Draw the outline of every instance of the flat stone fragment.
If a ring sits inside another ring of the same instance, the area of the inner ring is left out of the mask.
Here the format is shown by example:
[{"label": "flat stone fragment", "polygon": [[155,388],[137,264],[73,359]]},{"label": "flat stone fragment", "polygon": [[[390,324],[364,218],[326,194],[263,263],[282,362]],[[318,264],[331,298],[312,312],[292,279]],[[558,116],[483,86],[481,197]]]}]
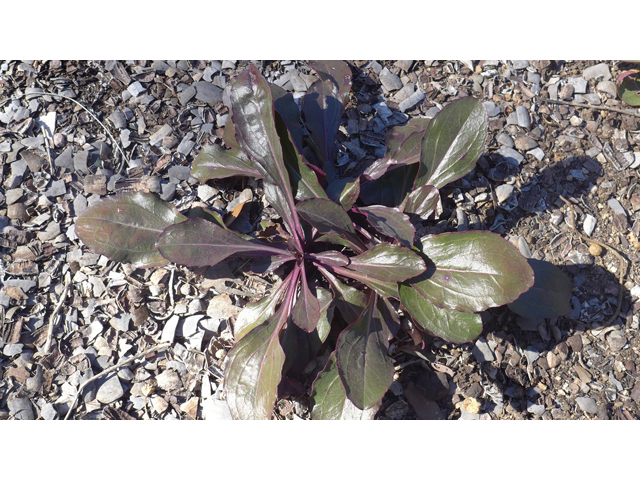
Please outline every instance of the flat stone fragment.
[{"label": "flat stone fragment", "polygon": [[180,317],[174,314],[166,323],[163,329],[161,338],[161,342],[173,342]]},{"label": "flat stone fragment", "polygon": [[390,71],[385,67],[380,73],[379,76],[380,81],[386,90],[391,91],[399,90],[404,86],[400,78],[395,74]]},{"label": "flat stone fragment", "polygon": [[395,65],[401,68],[402,70],[407,71],[410,69],[413,64],[414,60],[399,60],[395,62]]},{"label": "flat stone fragment", "polygon": [[516,108],[517,120],[519,126],[527,129],[530,127],[531,121],[528,109],[524,106],[521,105]]},{"label": "flat stone fragment", "polygon": [[498,135],[496,139],[500,144],[510,148],[513,148],[515,145],[514,141],[511,136],[504,132],[503,132]]},{"label": "flat stone fragment", "polygon": [[586,413],[595,414],[597,413],[597,406],[595,400],[591,398],[587,397],[577,397],[576,402],[581,409]]},{"label": "flat stone fragment", "polygon": [[513,69],[515,70],[519,70],[526,69],[530,65],[529,61],[525,60],[514,60],[513,63]]},{"label": "flat stone fragment", "polygon": [[627,342],[627,340],[623,332],[615,330],[608,334],[607,338],[607,342],[612,351],[619,351],[624,347]]},{"label": "flat stone fragment", "polygon": [[493,353],[486,339],[480,336],[476,342],[472,351],[474,356],[478,362],[492,362],[495,358]]},{"label": "flat stone fragment", "polygon": [[67,192],[66,187],[64,180],[57,180],[52,182],[50,186],[44,193],[45,196],[50,197],[56,197],[64,195]]},{"label": "flat stone fragment", "polygon": [[583,221],[583,228],[584,230],[586,235],[590,237],[592,234],[595,228],[597,221],[592,215],[588,214],[586,214]]},{"label": "flat stone fragment", "polygon": [[591,79],[609,81],[612,77],[608,64],[601,63],[587,68],[583,72],[583,78],[587,80]]},{"label": "flat stone fragment", "polygon": [[157,383],[159,388],[166,391],[170,391],[177,390],[182,388],[182,383],[179,376],[175,371],[171,370],[166,370],[156,377]]},{"label": "flat stone fragment", "polygon": [[165,137],[172,133],[172,128],[169,124],[164,124],[159,130],[152,134],[149,138],[149,142],[151,146],[157,145],[162,142]]},{"label": "flat stone fragment", "polygon": [[108,118],[113,124],[116,128],[121,129],[123,129],[127,127],[127,121],[125,115],[118,109],[113,111],[113,112]]},{"label": "flat stone fragment", "polygon": [[192,85],[182,91],[178,94],[178,98],[180,102],[183,106],[187,104],[191,99],[195,97],[196,93],[196,88]]},{"label": "flat stone fragment", "polygon": [[20,343],[14,343],[10,344],[4,345],[3,354],[6,357],[11,357],[15,355],[17,355],[21,353],[24,345]]},{"label": "flat stone fragment", "polygon": [[127,90],[133,97],[137,97],[141,94],[146,91],[146,88],[138,81],[137,81],[133,83],[127,88]]},{"label": "flat stone fragment", "polygon": [[499,203],[502,204],[510,197],[514,190],[514,186],[509,184],[503,184],[498,186],[495,190],[496,196]]},{"label": "flat stone fragment", "polygon": [[96,398],[100,403],[104,404],[108,404],[113,402],[121,398],[124,394],[124,390],[117,375],[114,373],[107,377],[106,381],[99,387],[96,394]]},{"label": "flat stone fragment", "polygon": [[16,398],[14,397],[7,401],[7,406],[9,407],[10,415],[19,420],[34,420],[35,418],[33,407],[29,398]]},{"label": "flat stone fragment", "polygon": [[403,112],[415,106],[425,98],[425,94],[420,90],[416,90],[413,94],[406,99],[401,102],[398,107],[401,112]]},{"label": "flat stone fragment", "polygon": [[217,86],[207,82],[203,81],[198,81],[193,86],[196,92],[195,95],[196,99],[212,105],[222,101],[222,94],[223,90]]},{"label": "flat stone fragment", "polygon": [[397,92],[394,96],[395,101],[400,102],[402,102],[408,98],[414,93],[415,89],[415,84],[411,83],[407,83],[402,89]]},{"label": "flat stone fragment", "polygon": [[617,96],[617,89],[615,83],[611,81],[602,81],[598,83],[596,87],[596,91],[605,93],[611,97],[612,98],[616,98]]},{"label": "flat stone fragment", "polygon": [[231,420],[233,419],[227,403],[226,401],[217,399],[210,397],[203,401],[202,404],[203,416],[205,420]]},{"label": "flat stone fragment", "polygon": [[542,415],[545,411],[546,409],[544,405],[535,404],[531,402],[528,402],[527,409],[528,412],[533,414],[536,415]]},{"label": "flat stone fragment", "polygon": [[584,78],[578,77],[571,77],[567,79],[568,84],[572,85],[574,88],[574,93],[577,94],[582,94],[586,93],[586,91],[588,83]]},{"label": "flat stone fragment", "polygon": [[[488,117],[495,117],[501,114],[502,113],[502,109],[499,105],[494,102],[490,101],[485,101],[487,102],[483,102],[484,107],[487,112]],[[504,135],[504,132],[503,134],[500,135]]]},{"label": "flat stone fragment", "polygon": [[530,364],[531,364],[536,361],[539,357],[540,353],[535,347],[529,346],[524,350],[524,354]]},{"label": "flat stone fragment", "polygon": [[497,153],[515,165],[519,165],[525,159],[524,156],[512,148],[502,145],[497,151]]},{"label": "flat stone fragment", "polygon": [[54,407],[52,403],[47,403],[41,408],[40,412],[40,416],[45,420],[54,420],[57,416],[58,414]]},{"label": "flat stone fragment", "polygon": [[599,95],[595,93],[590,93],[588,94],[582,94],[582,98],[586,100],[589,104],[594,105],[599,105],[602,103],[601,99]]}]

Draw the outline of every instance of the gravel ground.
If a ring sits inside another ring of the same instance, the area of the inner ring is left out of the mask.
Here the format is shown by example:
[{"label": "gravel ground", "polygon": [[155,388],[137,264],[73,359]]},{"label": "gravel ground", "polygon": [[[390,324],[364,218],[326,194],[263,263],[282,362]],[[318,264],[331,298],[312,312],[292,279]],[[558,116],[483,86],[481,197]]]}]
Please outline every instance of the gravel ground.
[{"label": "gravel ground", "polygon": [[[226,353],[233,344],[233,322],[244,305],[269,288],[276,279],[251,275],[240,261],[206,269],[168,267],[137,270],[92,253],[74,235],[75,218],[84,208],[112,192],[128,190],[155,192],[184,211],[203,205],[224,213],[257,196],[255,185],[225,181],[202,187],[189,175],[189,166],[201,148],[221,138],[228,113],[224,88],[250,62],[242,61],[37,61],[0,63],[0,419],[147,419],[229,418],[220,387]],[[383,155],[385,130],[418,115],[430,117],[454,98],[471,95],[484,100],[489,117],[489,140],[475,170],[443,191],[443,208],[436,226],[439,231],[489,229],[511,240],[526,257],[546,260],[562,268],[573,281],[572,312],[569,316],[549,319],[524,319],[501,307],[484,314],[484,334],[471,344],[455,345],[433,339],[420,352],[406,348],[408,339],[400,339],[392,352],[398,363],[396,381],[382,402],[377,419],[640,419],[639,326],[640,273],[637,265],[640,243],[638,168],[640,164],[640,109],[627,107],[617,99],[614,81],[626,64],[613,61],[352,61],[353,90],[341,125],[339,159],[345,170]],[[300,96],[315,78],[304,61],[255,61],[271,81]],[[305,397],[279,400],[275,416],[290,419],[309,418]],[[252,231],[256,213],[247,207],[234,222],[234,229]],[[79,393],[80,386],[96,374],[100,376]]]}]

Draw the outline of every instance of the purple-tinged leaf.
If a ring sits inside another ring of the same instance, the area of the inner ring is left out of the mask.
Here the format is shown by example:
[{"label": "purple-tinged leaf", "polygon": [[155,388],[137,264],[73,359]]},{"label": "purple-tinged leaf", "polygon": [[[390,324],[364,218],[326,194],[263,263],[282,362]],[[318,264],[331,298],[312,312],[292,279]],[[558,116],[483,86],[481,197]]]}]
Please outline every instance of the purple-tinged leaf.
[{"label": "purple-tinged leaf", "polygon": [[232,149],[228,150],[219,145],[214,144],[209,146],[204,146],[199,154],[193,163],[191,175],[202,183],[212,179],[226,178],[234,176],[246,176],[256,178],[263,178],[246,154],[239,150]]},{"label": "purple-tinged leaf", "polygon": [[262,257],[255,259],[250,266],[251,271],[254,273],[263,274],[272,272],[282,265],[296,259],[288,254],[284,255],[281,255]]},{"label": "purple-tinged leaf", "polygon": [[302,122],[300,116],[300,110],[293,97],[293,95],[277,85],[269,82],[274,103],[274,107],[276,111],[282,119],[291,137],[291,141],[295,146],[298,152],[302,151],[303,145],[302,141],[303,135]]},{"label": "purple-tinged leaf", "polygon": [[229,353],[229,359],[225,369],[224,386],[228,403],[232,416],[236,419],[270,419],[277,396],[277,389],[281,379],[283,366],[285,361],[285,355],[279,341],[279,333],[287,319],[288,315],[287,306],[283,305],[278,312],[250,331],[240,340],[234,346]]},{"label": "purple-tinged leaf", "polygon": [[460,312],[456,310],[447,310],[436,307],[429,302],[421,292],[411,286],[404,284],[400,284],[399,289],[400,297],[403,305],[418,327],[430,334],[451,342],[462,343],[470,341],[479,336],[482,331],[482,322],[479,314]]},{"label": "purple-tinged leaf", "polygon": [[226,147],[232,149],[238,150],[242,150],[242,149],[235,136],[235,127],[233,121],[232,109],[230,107],[228,116],[224,127],[224,131],[222,139]]},{"label": "purple-tinged leaf", "polygon": [[326,193],[329,199],[341,205],[345,210],[349,210],[359,197],[360,191],[360,184],[359,177],[355,178],[356,179],[347,177],[335,180],[328,185]]},{"label": "purple-tinged leaf", "polygon": [[230,96],[235,136],[243,151],[251,157],[257,169],[265,180],[265,184],[271,184],[281,191],[277,194],[273,194],[268,200],[279,213],[297,242],[298,236],[302,237],[302,231],[297,217],[294,212],[295,206],[288,173],[283,158],[283,153],[275,122],[275,110],[269,84],[253,64],[245,70],[235,79],[231,89]]},{"label": "purple-tinged leaf", "polygon": [[431,119],[418,117],[410,120],[406,125],[394,127],[387,132],[385,140],[386,148],[385,158],[393,159],[399,164],[413,164],[420,160],[421,145],[422,139]]},{"label": "purple-tinged leaf", "polygon": [[404,245],[409,248],[413,245],[413,241],[415,234],[415,229],[408,216],[402,213],[399,208],[394,208],[377,205],[366,207],[361,207],[357,210],[364,214],[371,225],[381,234],[397,239]]},{"label": "purple-tinged leaf", "polygon": [[385,331],[387,335],[388,340],[395,338],[398,334],[401,328],[401,321],[399,316],[394,307],[388,298],[382,298],[378,299],[378,307],[384,320],[383,326],[385,327]]},{"label": "purple-tinged leaf", "polygon": [[366,249],[360,241],[356,244],[347,239],[343,236],[338,234],[326,234],[317,237],[314,241],[317,242],[324,242],[333,244],[343,246],[350,249],[356,253],[361,253]]},{"label": "purple-tinged leaf", "polygon": [[368,409],[364,410],[358,409],[347,397],[338,373],[335,352],[332,352],[324,368],[318,375],[312,386],[311,400],[313,404],[312,415],[313,420],[369,420],[373,419],[380,405],[377,404]]},{"label": "purple-tinged leaf", "polygon": [[347,102],[351,88],[352,78],[352,74],[348,64],[346,62],[338,60],[322,60],[318,61],[309,61],[308,65],[312,68],[323,81],[329,79],[334,81],[338,88],[341,97],[342,109],[343,109]]},{"label": "purple-tinged leaf", "polygon": [[572,293],[572,284],[570,279],[563,273],[561,269],[548,262],[528,258],[528,263],[532,267],[535,279],[532,287],[520,295],[516,301],[508,305],[511,310],[521,316],[529,318],[537,317],[548,318],[568,315],[571,311],[570,301]]},{"label": "purple-tinged leaf", "polygon": [[307,91],[301,102],[301,110],[305,125],[309,133],[312,146],[322,165],[333,164],[333,155],[336,136],[339,128],[342,111],[342,101],[337,87],[333,81],[328,79],[315,81]]},{"label": "purple-tinged leaf", "polygon": [[479,157],[484,151],[488,128],[488,123],[486,110],[481,102],[472,97],[464,97],[449,104],[432,119],[428,126],[421,143],[420,166],[419,172],[414,185],[414,189],[423,185],[432,185],[439,188],[465,175],[473,169]]},{"label": "purple-tinged leaf", "polygon": [[289,279],[285,279],[275,291],[269,295],[264,297],[258,301],[247,304],[238,315],[234,325],[234,336],[236,343],[254,328],[260,325],[269,318],[274,315],[277,306],[280,302],[286,290],[291,285]]},{"label": "purple-tinged leaf", "polygon": [[303,330],[307,332],[312,332],[316,327],[320,317],[320,304],[318,300],[311,291],[307,282],[306,272],[304,266],[304,262],[302,262],[299,285],[300,285],[300,290],[292,311],[292,319],[295,324]]},{"label": "purple-tinged leaf", "polygon": [[311,225],[316,228],[320,235],[331,234],[342,235],[350,242],[364,250],[364,246],[356,234],[351,219],[341,206],[329,200],[321,199],[309,199],[299,203],[296,208],[301,217]]},{"label": "purple-tinged leaf", "polygon": [[632,70],[630,71],[625,71],[620,74],[617,80],[617,89],[620,99],[627,104],[633,106],[640,106],[640,72],[637,70]]},{"label": "purple-tinged leaf", "polygon": [[170,261],[189,266],[208,266],[217,264],[231,255],[238,254],[249,257],[258,257],[278,255],[287,255],[287,251],[281,248],[277,248],[258,241],[250,241],[242,238],[234,232],[223,228],[213,223],[197,218],[167,227],[158,238],[156,245],[162,256]]},{"label": "purple-tinged leaf", "polygon": [[125,193],[105,198],[81,213],[76,222],[75,234],[96,253],[104,255],[117,262],[129,263],[135,266],[145,268],[165,265],[169,262],[160,255],[154,244],[164,229],[173,224],[184,221],[188,218],[178,212],[173,205],[163,201],[153,194],[138,192],[134,193]]},{"label": "purple-tinged leaf", "polygon": [[347,268],[354,271],[360,272],[371,278],[388,282],[400,282],[419,275],[425,271],[426,266],[424,260],[415,252],[399,245],[394,245],[381,243],[361,254],[350,258],[351,263]]},{"label": "purple-tinged leaf", "polygon": [[381,400],[393,381],[394,369],[392,360],[388,353],[389,344],[382,325],[383,319],[377,307],[377,295],[372,295],[367,306],[360,317],[353,323],[343,330],[338,338],[336,348],[336,360],[338,372],[348,398],[352,401],[357,408],[364,410],[371,408]]},{"label": "purple-tinged leaf", "polygon": [[332,270],[338,274],[356,280],[372,289],[379,295],[383,297],[389,297],[398,298],[398,283],[394,281],[381,280],[360,272],[342,267],[337,267]]},{"label": "purple-tinged leaf", "polygon": [[343,319],[348,323],[353,323],[359,318],[362,312],[369,302],[369,296],[362,291],[344,284],[326,269],[319,267],[320,271],[329,282],[334,293],[334,303],[342,315]]},{"label": "purple-tinged leaf", "polygon": [[421,219],[425,220],[436,210],[440,197],[438,189],[431,185],[424,185],[414,190],[407,196],[403,211],[410,214],[418,215]]},{"label": "purple-tinged leaf", "polygon": [[428,235],[420,239],[421,249],[426,258],[427,267],[424,273],[408,282],[418,293],[436,307],[472,313],[513,302],[534,284],[533,271],[525,259],[511,243],[496,234],[484,231],[469,231],[463,232]]},{"label": "purple-tinged leaf", "polygon": [[334,296],[330,290],[320,287],[316,287],[314,290],[320,304],[320,318],[316,328],[320,342],[324,343],[328,337],[331,327],[331,323],[333,318],[334,308]]},{"label": "purple-tinged leaf", "polygon": [[309,253],[305,254],[305,259],[321,265],[332,267],[347,266],[350,262],[349,258],[343,254],[337,251],[333,250],[317,253]]},{"label": "purple-tinged leaf", "polygon": [[367,180],[376,180],[382,177],[386,173],[389,168],[398,164],[399,162],[393,158],[389,158],[385,157],[385,158],[378,159],[376,160],[364,170],[363,175]]}]

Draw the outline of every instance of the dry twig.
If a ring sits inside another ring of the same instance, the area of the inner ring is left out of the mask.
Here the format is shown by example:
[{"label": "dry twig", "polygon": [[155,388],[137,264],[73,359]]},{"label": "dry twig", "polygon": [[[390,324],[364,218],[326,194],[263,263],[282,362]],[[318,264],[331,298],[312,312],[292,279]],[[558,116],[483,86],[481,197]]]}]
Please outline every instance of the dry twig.
[{"label": "dry twig", "polygon": [[49,323],[46,342],[43,349],[44,355],[48,355],[50,353],[54,328],[57,323],[57,317],[63,305],[67,295],[69,289],[71,285],[69,277],[66,278],[64,289],[56,306],[51,316]]},{"label": "dry twig", "polygon": [[546,103],[558,104],[563,105],[600,110],[613,112],[631,116],[640,117],[640,113],[631,112],[611,107],[591,105],[592,104],[583,104],[574,102],[570,102],[558,100],[554,100],[543,97],[538,97],[539,100]]},{"label": "dry twig", "polygon": [[76,394],[74,400],[65,417],[65,420],[69,419],[84,388],[96,380],[115,371],[116,371],[132,362],[141,358],[149,354],[166,348],[170,346],[170,343],[165,343],[163,344],[157,345],[134,356],[126,359],[117,364],[106,369],[90,378],[80,385]]}]

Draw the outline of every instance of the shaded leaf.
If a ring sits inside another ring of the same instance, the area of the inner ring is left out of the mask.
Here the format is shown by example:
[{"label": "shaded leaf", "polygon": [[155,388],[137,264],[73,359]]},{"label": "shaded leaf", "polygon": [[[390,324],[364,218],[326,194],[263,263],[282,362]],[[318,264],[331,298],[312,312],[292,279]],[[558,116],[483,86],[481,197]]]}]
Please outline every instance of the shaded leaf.
[{"label": "shaded leaf", "polygon": [[301,101],[301,110],[305,125],[309,131],[311,143],[324,169],[324,164],[333,164],[333,155],[336,136],[339,128],[342,111],[342,103],[338,88],[331,79],[314,81]]},{"label": "shaded leaf", "polygon": [[311,400],[313,405],[312,414],[312,418],[316,420],[362,420],[373,419],[380,405],[375,405],[366,410],[358,409],[347,397],[338,373],[335,352],[332,352],[329,357],[324,369],[318,375],[312,386]]},{"label": "shaded leaf", "polygon": [[572,293],[572,285],[571,281],[560,268],[548,262],[528,258],[528,263],[532,268],[535,276],[533,286],[522,294],[516,301],[508,305],[511,310],[519,315],[529,318],[540,317],[547,318],[568,315],[571,311],[570,301]]},{"label": "shaded leaf", "polygon": [[360,317],[341,332],[336,344],[336,359],[338,372],[348,398],[352,401],[357,408],[364,410],[371,408],[379,402],[393,381],[394,370],[392,361],[387,352],[389,345],[382,324],[383,320],[377,306],[377,295],[372,295],[367,306]]},{"label": "shaded leaf", "polygon": [[464,97],[449,104],[432,119],[428,126],[421,143],[420,169],[414,185],[415,188],[425,185],[432,185],[439,188],[465,175],[473,169],[479,157],[484,150],[488,128],[487,114],[482,103],[472,97]]},{"label": "shaded leaf", "polygon": [[334,293],[334,303],[340,312],[344,320],[348,323],[353,323],[358,319],[368,304],[370,295],[366,294],[362,291],[344,284],[324,268],[318,268],[329,282]]},{"label": "shaded leaf", "polygon": [[279,341],[279,333],[287,319],[286,306],[282,306],[278,312],[250,331],[230,350],[225,371],[224,385],[228,404],[232,415],[236,419],[270,419],[277,396],[277,388],[280,382],[285,356]]},{"label": "shaded leaf", "polygon": [[214,265],[232,255],[242,253],[243,256],[254,257],[281,255],[288,255],[287,251],[281,248],[277,248],[258,241],[252,241],[244,239],[234,232],[197,217],[178,224],[167,227],[158,238],[156,246],[164,258],[173,262],[189,266],[207,266]]},{"label": "shaded leaf", "polygon": [[303,330],[307,332],[312,332],[316,328],[320,315],[320,305],[318,300],[311,291],[308,285],[307,280],[306,273],[303,262],[301,267],[299,283],[300,287],[299,293],[293,308],[292,315],[293,322]]},{"label": "shaded leaf", "polygon": [[226,178],[234,176],[246,176],[256,178],[262,178],[260,174],[246,154],[239,150],[232,149],[228,150],[219,145],[214,144],[203,147],[200,153],[194,161],[192,166],[191,175],[202,183],[212,179]]},{"label": "shaded leaf", "polygon": [[526,260],[511,243],[496,234],[484,231],[469,231],[463,232],[428,235],[420,239],[421,249],[425,257],[427,268],[423,274],[407,282],[433,305],[440,308],[457,310],[465,312],[477,312],[512,302],[533,285],[533,272]]},{"label": "shaded leaf", "polygon": [[341,266],[345,266],[349,265],[350,261],[348,257],[341,253],[337,251],[333,250],[326,251],[317,253],[311,253],[305,254],[305,258],[313,262],[332,267]]},{"label": "shaded leaf", "polygon": [[345,210],[349,210],[357,200],[360,193],[360,184],[359,177],[355,178],[356,179],[348,177],[335,180],[328,185],[326,193],[329,199],[341,205]]},{"label": "shaded leaf", "polygon": [[75,234],[96,253],[106,256],[117,262],[130,263],[137,267],[152,267],[165,265],[169,262],[161,256],[155,245],[159,235],[170,225],[186,220],[187,218],[176,210],[174,206],[152,194],[137,192],[133,193],[125,193],[105,198],[80,214],[76,222]]},{"label": "shaded leaf", "polygon": [[385,158],[393,159],[399,164],[411,164],[420,161],[421,141],[430,122],[429,118],[416,117],[410,120],[406,125],[394,127],[387,132],[385,140],[386,147]]},{"label": "shaded leaf", "polygon": [[320,305],[320,318],[316,328],[320,342],[324,343],[330,332],[334,309],[334,297],[330,290],[320,287],[315,287],[315,293]]},{"label": "shaded leaf", "polygon": [[415,235],[415,229],[408,216],[402,213],[398,208],[394,208],[377,205],[366,207],[361,207],[357,210],[364,214],[371,225],[381,234],[397,239],[404,245],[410,248],[413,244],[413,240]]},{"label": "shaded leaf", "polygon": [[475,339],[482,331],[482,323],[480,314],[460,312],[456,310],[446,310],[436,307],[430,303],[420,291],[406,284],[400,284],[399,289],[400,296],[403,306],[411,316],[418,327],[426,332],[451,342],[462,343]]},{"label": "shaded leaf", "polygon": [[341,100],[343,110],[350,94],[352,79],[352,73],[347,63],[339,60],[323,60],[313,61],[314,60],[308,62],[308,64],[317,74],[322,81],[329,79],[335,82],[335,83],[338,88]]},{"label": "shaded leaf", "polygon": [[438,189],[431,185],[424,185],[415,189],[407,196],[403,211],[407,213],[418,215],[421,219],[426,219],[436,210],[440,197]]},{"label": "shaded leaf", "polygon": [[316,238],[314,242],[324,242],[343,246],[350,249],[354,252],[360,253],[367,249],[359,241],[357,245],[343,236],[338,234],[325,234]]},{"label": "shaded leaf", "polygon": [[301,217],[310,224],[317,229],[320,234],[331,234],[344,235],[347,240],[360,247],[363,247],[362,243],[355,233],[352,221],[348,215],[341,206],[329,200],[321,199],[309,199],[299,203],[296,208]]},{"label": "shaded leaf", "polygon": [[275,84],[269,83],[274,103],[274,107],[276,111],[282,119],[291,137],[291,140],[295,146],[298,152],[301,152],[303,147],[302,139],[303,135],[302,122],[300,116],[300,110],[294,99],[292,94]]},{"label": "shaded leaf", "polygon": [[223,136],[223,141],[226,147],[232,149],[241,150],[241,147],[235,137],[235,127],[233,123],[233,119],[232,108],[230,108],[228,116],[225,124]]},{"label": "shaded leaf", "polygon": [[398,298],[398,283],[394,281],[388,281],[375,278],[363,273],[341,267],[338,267],[333,270],[341,275],[358,281],[369,287],[381,296]]}]

